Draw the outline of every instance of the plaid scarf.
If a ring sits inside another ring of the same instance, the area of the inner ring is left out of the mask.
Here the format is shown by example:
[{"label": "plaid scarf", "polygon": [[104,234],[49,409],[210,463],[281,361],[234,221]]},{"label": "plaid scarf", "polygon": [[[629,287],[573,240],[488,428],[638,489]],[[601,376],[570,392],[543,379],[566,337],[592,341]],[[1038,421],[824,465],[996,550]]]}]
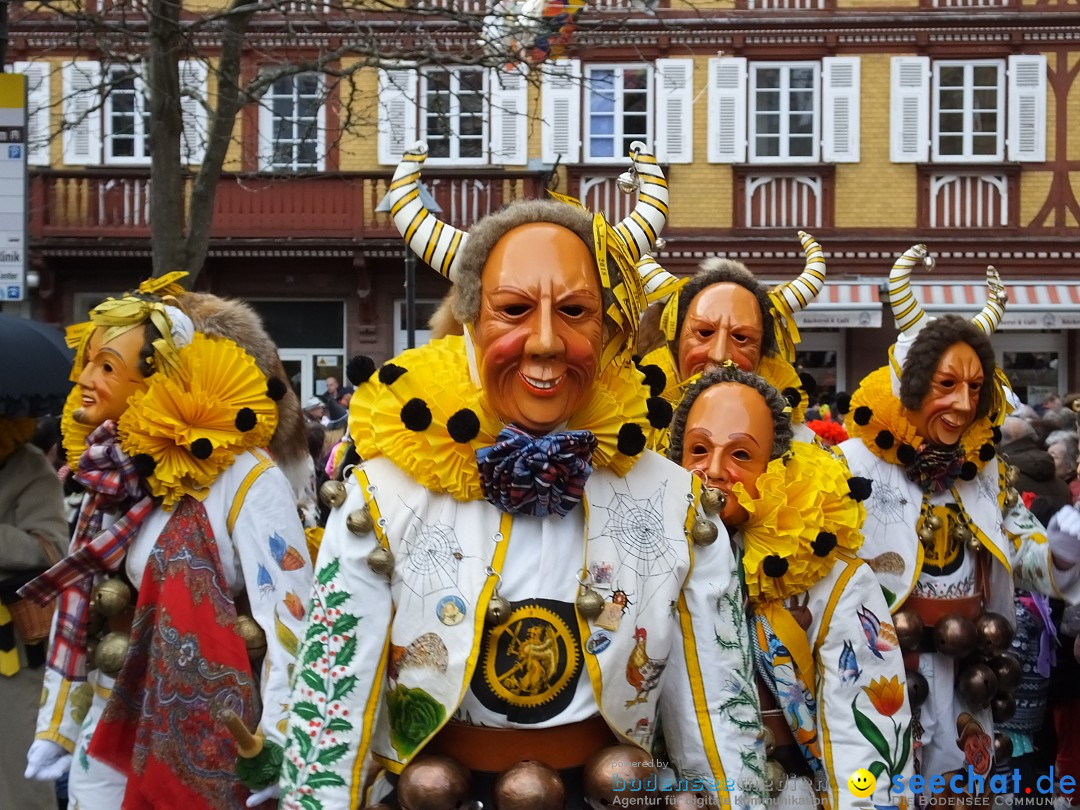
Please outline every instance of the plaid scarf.
[{"label": "plaid scarf", "polygon": [[[76,480],[87,488],[88,494],[81,507],[76,530],[68,556],[20,589],[19,595],[43,606],[60,596],[60,603],[48,666],[70,681],[83,681],[86,677],[87,618],[94,576],[118,570],[123,561],[127,548],[155,504],[137,473],[132,461],[122,450],[117,439],[116,422],[106,421],[87,436],[88,448],[80,458]],[[105,512],[123,513],[107,530],[101,531]]]},{"label": "plaid scarf", "polygon": [[965,451],[960,445],[946,446],[925,443],[916,452],[914,461],[904,467],[908,479],[919,485],[925,494],[938,494],[949,490],[960,473],[965,459]]},{"label": "plaid scarf", "polygon": [[565,516],[581,500],[585,484],[592,471],[591,458],[597,444],[596,437],[589,431],[565,431],[537,437],[509,425],[498,434],[496,444],[478,450],[476,456],[485,499],[504,512],[539,517],[555,514]]}]

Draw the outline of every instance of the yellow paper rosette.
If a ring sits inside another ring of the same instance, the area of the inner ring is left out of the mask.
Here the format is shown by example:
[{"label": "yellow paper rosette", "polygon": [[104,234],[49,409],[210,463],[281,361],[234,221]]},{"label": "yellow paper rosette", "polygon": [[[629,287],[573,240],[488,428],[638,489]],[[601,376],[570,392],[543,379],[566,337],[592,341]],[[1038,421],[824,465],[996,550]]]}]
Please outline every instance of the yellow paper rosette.
[{"label": "yellow paper rosette", "polygon": [[157,373],[147,379],[147,389],[133,395],[117,426],[122,448],[130,456],[147,455],[154,461],[153,471],[147,478],[149,489],[167,511],[186,494],[202,499],[215,479],[235,461],[237,454],[268,445],[277,423],[277,407],[267,393],[267,380],[250,355],[232,341],[196,333],[191,343],[178,352],[179,374]]},{"label": "yellow paper rosette", "polygon": [[793,425],[803,423],[808,405],[808,397],[803,387],[802,381],[793,365],[779,356],[766,354],[762,356],[756,373],[781,393],[786,399],[790,389],[798,394],[798,403],[792,407],[790,417]]},{"label": "yellow paper rosette", "polygon": [[0,463],[14,452],[16,448],[29,441],[34,435],[36,428],[36,419],[30,418],[12,418],[0,417]]},{"label": "yellow paper rosette", "polygon": [[86,439],[93,428],[77,421],[74,416],[75,411],[81,407],[82,401],[82,392],[80,387],[76,385],[72,389],[67,398],[62,413],[60,425],[61,429],[62,445],[64,449],[68,466],[74,472],[78,467],[78,461],[86,450]]},{"label": "yellow paper rosette", "polygon": [[[387,457],[424,487],[467,502],[484,497],[475,456],[477,449],[494,444],[503,425],[469,375],[464,336],[450,336],[404,352],[374,373],[368,381],[357,387],[350,404],[349,429],[360,458]],[[598,440],[592,463],[596,467],[609,467],[621,476],[631,469],[637,457],[619,452],[620,433],[629,423],[638,427],[647,442],[654,430],[649,421],[648,390],[641,372],[612,362],[600,376],[590,398],[569,421],[567,430],[591,430]]]}]

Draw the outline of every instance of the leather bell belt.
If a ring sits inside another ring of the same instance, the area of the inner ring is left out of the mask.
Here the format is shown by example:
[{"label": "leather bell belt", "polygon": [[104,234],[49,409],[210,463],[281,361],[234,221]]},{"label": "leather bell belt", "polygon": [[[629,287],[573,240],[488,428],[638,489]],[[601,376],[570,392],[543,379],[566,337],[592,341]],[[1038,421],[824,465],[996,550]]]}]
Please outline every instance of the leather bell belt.
[{"label": "leather bell belt", "polygon": [[619,742],[602,717],[598,715],[587,720],[556,727],[532,729],[482,727],[453,722],[448,722],[424,748],[424,753],[440,754],[452,757],[470,771],[500,773],[524,759],[537,760],[559,771],[582,767],[596,752]]}]

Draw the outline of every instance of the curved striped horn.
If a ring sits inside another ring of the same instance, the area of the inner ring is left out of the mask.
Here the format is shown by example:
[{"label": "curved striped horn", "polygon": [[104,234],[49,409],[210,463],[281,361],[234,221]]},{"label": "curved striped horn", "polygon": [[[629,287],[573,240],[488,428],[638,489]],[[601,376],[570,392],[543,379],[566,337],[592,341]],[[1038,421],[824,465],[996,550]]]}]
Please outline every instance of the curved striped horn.
[{"label": "curved striped horn", "polygon": [[987,290],[987,302],[983,309],[972,320],[986,335],[992,335],[1002,320],[1008,298],[1007,290],[1001,280],[999,272],[992,266],[988,266],[986,272]]},{"label": "curved striped horn", "polygon": [[456,260],[469,234],[441,221],[427,209],[420,196],[420,172],[428,152],[427,144],[418,140],[405,153],[396,169],[387,194],[391,207],[390,211],[394,224],[410,248],[425,262],[452,281],[455,280]]},{"label": "curved striped horn", "polygon": [[801,242],[806,260],[803,272],[793,281],[780,285],[776,292],[782,295],[792,312],[801,311],[814,301],[823,288],[826,277],[826,265],[824,255],[820,246],[811,235],[803,231],[799,231],[798,236]]},{"label": "curved striped horn", "polygon": [[926,245],[918,244],[908,249],[903,255],[896,260],[889,277],[889,301],[897,327],[904,333],[914,335],[927,323],[927,317],[921,305],[914,295],[910,283],[910,276],[916,263],[921,262],[927,254]]},{"label": "curved striped horn", "polygon": [[644,255],[651,252],[667,220],[669,200],[668,184],[654,156],[646,151],[644,143],[635,140],[631,145],[633,166],[641,180],[636,208],[613,229],[622,237],[635,263]]},{"label": "curved striped horn", "polygon": [[645,254],[636,262],[636,267],[645,289],[646,299],[648,304],[664,300],[683,285],[680,279],[664,269],[651,255]]}]

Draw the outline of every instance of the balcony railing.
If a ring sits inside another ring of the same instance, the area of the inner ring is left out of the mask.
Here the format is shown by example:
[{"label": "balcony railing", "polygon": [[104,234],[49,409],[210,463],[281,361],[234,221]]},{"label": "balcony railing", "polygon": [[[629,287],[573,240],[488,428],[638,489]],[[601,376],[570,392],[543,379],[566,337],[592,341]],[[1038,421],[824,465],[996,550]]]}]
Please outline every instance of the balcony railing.
[{"label": "balcony railing", "polygon": [[[374,211],[388,189],[390,172],[317,175],[223,174],[214,201],[212,238],[295,238],[358,241],[363,239],[392,237],[397,235],[387,214]],[[150,177],[148,172],[113,170],[70,172],[48,170],[32,173],[30,234],[33,239],[64,238],[150,238]],[[469,228],[477,219],[516,199],[543,197],[543,175],[497,171],[482,172],[470,171],[468,177],[429,169],[423,178],[444,213],[440,217],[455,227]]]},{"label": "balcony railing", "polygon": [[809,167],[784,167],[744,165],[736,167],[734,174],[736,206],[734,212],[735,228],[820,228],[833,226],[833,166],[826,164]]},{"label": "balcony railing", "polygon": [[1015,227],[1019,220],[1019,177],[1016,165],[1002,165],[995,167],[948,166],[939,164],[926,164],[919,167],[919,199],[918,220],[920,227],[950,229],[995,229]]}]

